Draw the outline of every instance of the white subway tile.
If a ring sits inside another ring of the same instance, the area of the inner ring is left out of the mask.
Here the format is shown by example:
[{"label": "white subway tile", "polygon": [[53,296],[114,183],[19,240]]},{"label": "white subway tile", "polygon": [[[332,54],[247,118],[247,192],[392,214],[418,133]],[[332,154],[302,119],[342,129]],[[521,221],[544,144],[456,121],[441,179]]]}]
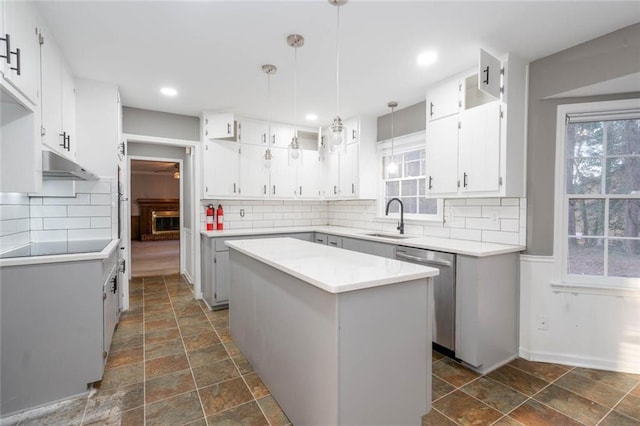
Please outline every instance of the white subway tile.
[{"label": "white subway tile", "polygon": [[71,241],[84,240],[107,239],[112,239],[111,228],[102,228],[100,229],[75,229],[67,231],[68,233],[68,240]]},{"label": "white subway tile", "polygon": [[444,228],[434,227],[425,226],[423,231],[423,235],[426,236],[445,238],[450,238],[450,231],[448,228]]},{"label": "white subway tile", "polygon": [[500,229],[501,231],[512,232],[519,232],[520,225],[520,221],[517,219],[501,219],[500,222]]},{"label": "white subway tile", "polygon": [[0,252],[6,252],[25,245],[30,242],[30,232],[22,232],[0,237]]},{"label": "white subway tile", "polygon": [[7,205],[0,205],[0,220],[8,220],[24,218],[28,218],[29,216],[30,207],[27,205],[18,205],[11,204]]},{"label": "white subway tile", "polygon": [[263,202],[266,207],[266,205],[275,206],[281,206],[283,205],[283,201],[281,200],[264,200]]},{"label": "white subway tile", "polygon": [[520,199],[518,198],[502,198],[501,200],[501,204],[504,206],[508,206],[506,205],[513,206],[519,206],[520,204]]},{"label": "white subway tile", "polygon": [[43,218],[31,218],[30,221],[30,230],[42,230],[43,228]]},{"label": "white subway tile", "polygon": [[46,197],[74,197],[77,191],[76,188],[77,188],[76,181],[70,180],[43,180],[42,185],[42,190],[40,194],[37,194]]},{"label": "white subway tile", "polygon": [[107,217],[94,217],[90,218],[90,224],[91,228],[110,228],[112,224],[112,221]]},{"label": "white subway tile", "polygon": [[62,241],[67,241],[67,230],[41,230],[35,231],[31,230],[31,242],[39,242]]},{"label": "white subway tile", "polygon": [[519,231],[519,245],[521,245],[526,246],[527,238],[527,234],[526,229],[525,227],[521,227]]},{"label": "white subway tile", "polygon": [[311,220],[313,226],[322,226],[327,225],[329,224],[326,218],[317,218]]},{"label": "white subway tile", "polygon": [[275,220],[274,223],[274,227],[292,227],[293,225],[293,220]]},{"label": "white subway tile", "polygon": [[253,212],[259,212],[264,213],[273,212],[273,206],[271,205],[257,205],[253,206]]},{"label": "white subway tile", "polygon": [[494,231],[483,231],[482,238],[482,242],[488,242],[506,244],[511,244],[515,245],[519,244],[519,233],[506,232]]},{"label": "white subway tile", "polygon": [[31,202],[27,194],[23,193],[4,193],[0,192],[0,205],[14,204],[18,204],[27,205]]},{"label": "white subway tile", "polygon": [[466,199],[445,199],[444,201],[444,205],[447,206],[463,206],[467,205]]},{"label": "white subway tile", "polygon": [[283,219],[302,219],[302,213],[300,212],[287,212],[283,213]]},{"label": "white subway tile", "polygon": [[113,194],[91,194],[90,197],[90,204],[95,205],[111,205],[112,203],[113,198]]},{"label": "white subway tile", "polygon": [[443,225],[443,226],[447,228],[465,228],[466,226],[466,219],[465,217],[457,215],[446,219]]},{"label": "white subway tile", "polygon": [[255,229],[270,228],[274,227],[274,221],[272,220],[259,220],[253,222],[252,227]]},{"label": "white subway tile", "polygon": [[28,232],[30,229],[30,218],[21,218],[19,219],[4,220],[0,221],[0,236],[4,236],[17,233],[24,232]]},{"label": "white subway tile", "polygon": [[466,229],[450,228],[450,238],[455,239],[469,240],[476,241],[481,241],[483,231]]},{"label": "white subway tile", "polygon": [[311,220],[309,219],[297,219],[293,221],[293,226],[311,226]]},{"label": "white subway tile", "polygon": [[313,210],[311,205],[306,205],[302,204],[304,205],[295,205],[293,206],[293,210],[296,212],[310,212]]},{"label": "white subway tile", "polygon": [[479,206],[454,206],[453,209],[453,213],[456,217],[460,216],[463,217],[482,217],[482,208]]},{"label": "white subway tile", "polygon": [[87,216],[91,217],[96,216],[111,216],[111,208],[108,206],[95,206],[89,205],[87,206],[68,206],[68,216],[72,217],[75,216]]},{"label": "white subway tile", "polygon": [[43,198],[41,197],[31,197],[29,200],[29,204],[33,206],[36,205],[43,205]]},{"label": "white subway tile", "polygon": [[74,197],[43,197],[43,205],[90,205],[90,194],[86,193],[79,193]]},{"label": "white subway tile", "polygon": [[263,219],[266,220],[282,220],[283,218],[283,213],[277,213],[273,212],[275,213],[264,213],[263,215]]},{"label": "white subway tile", "polygon": [[466,205],[469,206],[490,206],[494,205],[496,206],[501,204],[501,199],[499,198],[468,198],[466,201]]},{"label": "white subway tile", "polygon": [[43,230],[52,230],[75,229],[86,229],[90,228],[90,218],[86,217],[77,217],[69,218],[66,217],[62,218],[43,218]]},{"label": "white subway tile", "polygon": [[487,206],[482,208],[482,217],[489,218],[498,217],[496,218],[519,219],[520,209],[516,206]]},{"label": "white subway tile", "polygon": [[492,230],[500,230],[500,220],[496,218],[494,221],[492,218],[466,218],[466,228],[469,229]]},{"label": "white subway tile", "polygon": [[30,206],[30,217],[67,217],[67,206]]},{"label": "white subway tile", "polygon": [[290,205],[277,205],[275,206],[274,207],[274,212],[289,212],[293,211],[293,207]]}]

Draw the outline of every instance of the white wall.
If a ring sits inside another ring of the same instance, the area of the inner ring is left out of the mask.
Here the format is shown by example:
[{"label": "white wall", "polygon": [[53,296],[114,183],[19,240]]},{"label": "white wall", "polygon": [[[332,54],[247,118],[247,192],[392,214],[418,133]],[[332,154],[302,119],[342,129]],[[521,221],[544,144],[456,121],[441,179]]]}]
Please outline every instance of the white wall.
[{"label": "white wall", "polygon": [[0,252],[6,252],[24,245],[30,242],[29,200],[27,194],[19,193],[0,193]]},{"label": "white wall", "polygon": [[[542,256],[522,255],[520,265],[521,282],[520,295],[520,355],[528,359],[610,370],[640,373],[640,295],[603,295],[554,292],[551,286],[553,265],[553,256]],[[548,330],[539,329],[538,322],[543,318],[547,320]]]}]

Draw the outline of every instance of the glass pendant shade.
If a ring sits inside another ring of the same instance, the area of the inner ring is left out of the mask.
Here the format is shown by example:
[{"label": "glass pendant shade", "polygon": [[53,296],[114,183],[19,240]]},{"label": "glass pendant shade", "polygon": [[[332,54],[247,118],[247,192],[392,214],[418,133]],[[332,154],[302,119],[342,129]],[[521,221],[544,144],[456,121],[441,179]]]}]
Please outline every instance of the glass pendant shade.
[{"label": "glass pendant shade", "polygon": [[268,147],[265,151],[264,158],[264,166],[266,169],[270,169],[271,168],[272,160],[272,156],[271,151]]},{"label": "glass pendant shade", "polygon": [[296,161],[301,160],[302,156],[302,152],[297,136],[292,137],[292,141],[288,147],[289,151],[289,158],[294,161]]},{"label": "glass pendant shade", "polygon": [[334,121],[331,127],[332,132],[331,137],[331,146],[336,147],[340,146],[344,140],[344,126],[340,117],[338,115],[334,120]]},{"label": "glass pendant shade", "polygon": [[391,152],[390,161],[387,165],[387,171],[388,175],[392,175],[396,173],[398,168],[396,163],[394,161],[394,110],[398,104],[394,101],[390,101],[387,106],[391,108]]}]

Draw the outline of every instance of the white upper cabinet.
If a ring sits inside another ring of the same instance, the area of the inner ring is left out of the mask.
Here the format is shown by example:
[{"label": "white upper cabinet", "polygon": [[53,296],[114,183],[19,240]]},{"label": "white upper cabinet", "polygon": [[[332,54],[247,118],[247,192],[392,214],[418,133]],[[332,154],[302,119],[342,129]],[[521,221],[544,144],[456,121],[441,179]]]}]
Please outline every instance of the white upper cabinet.
[{"label": "white upper cabinet", "polygon": [[360,131],[359,126],[359,118],[352,118],[350,119],[344,120],[343,124],[345,128],[344,131],[344,140],[347,144],[351,144],[359,142],[359,136]]},{"label": "white upper cabinet", "polygon": [[296,169],[295,165],[290,164],[288,157],[288,152],[287,148],[276,147],[272,147],[272,164],[270,172],[271,179],[270,184],[270,197],[279,199],[288,198],[295,198],[297,192]]},{"label": "white upper cabinet", "polygon": [[43,27],[41,35],[42,90],[41,111],[41,130],[42,142],[46,147],[72,159],[76,159],[77,144],[76,123],[75,88],[73,76],[63,60],[61,53],[53,37]]},{"label": "white upper cabinet", "polygon": [[243,144],[240,148],[240,180],[242,188],[242,197],[263,198],[268,196],[270,181],[269,169],[265,168],[264,155],[266,147],[259,145]]},{"label": "white upper cabinet", "polygon": [[[448,80],[427,90],[427,197],[472,197],[476,196],[525,197],[525,136],[524,131],[526,88],[526,64],[518,57],[510,54],[503,63],[482,50],[478,73],[470,72]],[[444,118],[435,101],[432,108],[430,99],[443,99],[443,93],[454,93],[454,81],[459,89],[457,110],[450,114],[448,109]]]},{"label": "white upper cabinet", "polygon": [[267,135],[268,131],[267,122],[259,120],[247,119],[241,118],[243,119],[239,119],[239,138],[241,143],[246,144],[267,146]]},{"label": "white upper cabinet", "polygon": [[467,110],[462,111],[460,115],[459,148],[459,164],[458,179],[461,184],[460,190],[464,193],[485,192],[497,192],[500,188],[500,148],[501,106],[500,102],[493,102]]},{"label": "white upper cabinet", "polygon": [[443,82],[428,90],[426,99],[427,117],[427,121],[435,120],[452,115],[457,114],[460,106],[460,98],[461,86],[458,78],[454,78]]},{"label": "white upper cabinet", "polygon": [[270,142],[272,146],[287,147],[291,142],[295,132],[295,127],[290,125],[279,123],[271,123],[271,138]]},{"label": "white upper cabinet", "polygon": [[38,15],[33,2],[21,1],[3,1],[4,13],[4,30],[0,36],[7,39],[0,43],[0,54],[8,57],[0,59],[1,63],[0,69],[5,79],[30,101],[34,104],[39,104],[40,68],[40,53],[38,19]]},{"label": "white upper cabinet", "polygon": [[235,142],[221,141],[212,142],[206,141],[204,155],[204,198],[214,198],[218,197],[233,198],[240,195],[239,175],[240,149],[239,145]]},{"label": "white upper cabinet", "polygon": [[232,113],[204,113],[204,132],[207,139],[235,140],[237,133],[237,124]]},{"label": "white upper cabinet", "polygon": [[458,134],[459,118],[457,114],[440,119],[427,122],[426,131],[426,168],[427,172],[426,181],[426,195],[429,197],[450,196],[456,194],[458,190],[458,183],[457,179],[458,171]]},{"label": "white upper cabinet", "polygon": [[479,90],[492,96],[496,99],[500,99],[502,92],[503,83],[501,78],[503,69],[500,60],[496,58],[484,50],[480,49],[478,76],[477,82]]},{"label": "white upper cabinet", "polygon": [[318,150],[303,150],[303,162],[301,165],[297,165],[296,178],[297,186],[296,190],[297,198],[312,199],[319,199],[321,192],[320,182],[325,178],[321,176],[321,168],[322,164],[320,160],[320,156]]}]

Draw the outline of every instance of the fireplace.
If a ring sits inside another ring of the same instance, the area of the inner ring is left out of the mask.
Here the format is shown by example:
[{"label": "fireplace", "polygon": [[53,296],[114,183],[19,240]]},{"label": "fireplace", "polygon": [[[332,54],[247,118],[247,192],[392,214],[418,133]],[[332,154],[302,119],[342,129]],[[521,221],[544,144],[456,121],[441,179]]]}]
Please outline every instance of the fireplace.
[{"label": "fireplace", "polygon": [[179,203],[179,199],[136,199],[140,209],[140,240],[144,241],[157,240],[179,239],[180,231],[180,224]]},{"label": "fireplace", "polygon": [[173,211],[152,211],[152,234],[161,234],[171,232],[179,231],[179,227],[180,221],[179,211],[171,210]]}]

